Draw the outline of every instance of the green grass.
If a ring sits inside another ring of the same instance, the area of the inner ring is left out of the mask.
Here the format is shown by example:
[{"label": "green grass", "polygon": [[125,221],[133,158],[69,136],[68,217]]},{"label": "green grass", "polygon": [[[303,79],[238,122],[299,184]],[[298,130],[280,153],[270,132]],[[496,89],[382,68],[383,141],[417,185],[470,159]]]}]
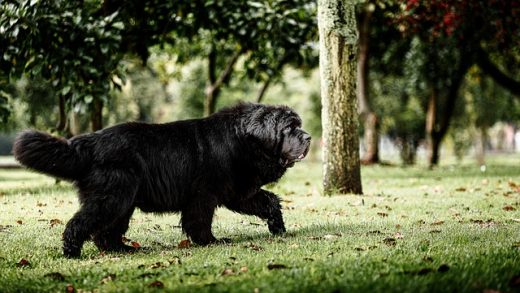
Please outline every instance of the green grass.
[{"label": "green grass", "polygon": [[[232,237],[233,244],[202,247],[177,248],[178,243],[185,238],[178,226],[180,217],[175,214],[161,216],[136,212],[126,237],[149,249],[132,254],[102,254],[90,243],[85,244],[81,260],[68,260],[61,255],[61,234],[67,221],[78,208],[74,190],[66,183],[55,184],[54,179],[21,170],[0,170],[0,292],[64,292],[68,286],[82,292],[160,291],[177,292],[353,292],[480,292],[490,289],[506,292],[519,291],[520,266],[520,194],[509,182],[520,183],[520,157],[500,157],[493,160],[482,173],[474,164],[444,165],[432,171],[419,167],[363,167],[362,173],[365,196],[354,195],[326,197],[321,195],[320,162],[303,162],[291,170],[283,180],[270,188],[282,196],[288,234],[283,237],[271,237],[264,223],[257,218],[234,214],[224,209],[217,210],[213,228],[216,237]],[[23,258],[30,263],[24,266],[19,264]],[[272,268],[273,263],[284,267]]]}]

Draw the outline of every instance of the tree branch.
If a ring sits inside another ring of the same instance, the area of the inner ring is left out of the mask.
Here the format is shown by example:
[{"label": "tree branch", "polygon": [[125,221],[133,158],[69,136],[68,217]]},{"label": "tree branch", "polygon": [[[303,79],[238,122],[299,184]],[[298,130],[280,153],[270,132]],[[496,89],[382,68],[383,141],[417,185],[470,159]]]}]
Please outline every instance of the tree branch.
[{"label": "tree branch", "polygon": [[481,69],[488,75],[493,78],[494,81],[509,91],[514,95],[520,97],[520,82],[508,76],[504,73],[490,60],[488,55],[481,47],[477,48],[476,62]]},{"label": "tree branch", "polygon": [[[220,88],[223,84],[225,84],[231,74],[233,70],[233,68],[238,59],[241,55],[243,51],[242,49],[238,49],[234,54],[228,62],[225,68],[221,73],[218,78],[214,81],[212,81],[212,84],[208,87],[207,91],[213,91]],[[211,77],[211,71],[210,73],[210,79],[214,78],[215,77]],[[210,61],[211,63],[211,59],[210,57]]]}]

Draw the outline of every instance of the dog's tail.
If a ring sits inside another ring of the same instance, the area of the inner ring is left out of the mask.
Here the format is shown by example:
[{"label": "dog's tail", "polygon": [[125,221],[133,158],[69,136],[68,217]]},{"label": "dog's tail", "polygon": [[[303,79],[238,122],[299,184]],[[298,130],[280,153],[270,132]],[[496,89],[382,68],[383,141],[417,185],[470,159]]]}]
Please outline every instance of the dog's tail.
[{"label": "dog's tail", "polygon": [[16,159],[23,165],[33,170],[66,180],[75,180],[81,178],[85,171],[87,165],[74,148],[72,148],[68,141],[62,138],[53,137],[49,134],[32,130],[21,132],[16,138],[13,147],[13,152]]}]

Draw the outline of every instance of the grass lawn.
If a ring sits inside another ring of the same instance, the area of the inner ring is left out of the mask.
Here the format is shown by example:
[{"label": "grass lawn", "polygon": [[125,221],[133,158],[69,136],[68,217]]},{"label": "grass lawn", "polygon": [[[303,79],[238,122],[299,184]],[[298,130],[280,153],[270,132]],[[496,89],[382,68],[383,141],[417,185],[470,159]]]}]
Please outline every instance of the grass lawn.
[{"label": "grass lawn", "polygon": [[157,291],[180,292],[423,292],[482,292],[489,290],[504,292],[520,292],[520,157],[494,158],[483,173],[474,164],[444,165],[432,171],[419,167],[363,167],[362,173],[365,196],[352,195],[325,197],[321,195],[321,167],[319,162],[303,162],[294,167],[278,184],[268,187],[282,196],[288,234],[282,237],[271,237],[264,223],[256,218],[235,214],[223,209],[217,211],[213,227],[216,236],[233,238],[233,244],[180,248],[179,243],[186,238],[179,226],[179,214],[159,215],[135,213],[126,236],[130,242],[148,248],[133,254],[102,254],[89,242],[84,247],[81,259],[71,260],[64,258],[61,251],[61,233],[78,206],[75,193],[68,183],[55,184],[54,179],[22,170],[0,170],[0,292],[86,292]]}]

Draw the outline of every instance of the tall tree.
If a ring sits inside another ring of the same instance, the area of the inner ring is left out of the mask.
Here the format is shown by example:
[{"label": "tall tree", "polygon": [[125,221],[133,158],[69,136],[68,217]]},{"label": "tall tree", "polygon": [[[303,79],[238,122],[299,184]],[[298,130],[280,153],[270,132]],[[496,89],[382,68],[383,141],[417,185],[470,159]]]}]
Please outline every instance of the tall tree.
[{"label": "tall tree", "polygon": [[369,76],[369,66],[370,27],[370,23],[375,6],[376,5],[369,0],[362,8],[362,10],[359,16],[359,42],[358,75],[358,91],[359,109],[360,117],[363,122],[364,138],[364,142],[366,150],[362,160],[363,164],[373,164],[379,162],[379,150],[378,146],[379,140],[378,118],[376,114],[372,109],[368,91],[369,84],[368,80]]},{"label": "tall tree", "polygon": [[356,81],[356,71],[357,67],[356,58],[358,38],[355,15],[355,1],[335,0],[318,0],[318,22],[320,41],[320,64],[322,107],[322,120],[324,145],[323,152],[324,159],[323,168],[324,179],[323,184],[325,194],[340,193],[349,193],[362,194],[362,190],[360,170]]}]

